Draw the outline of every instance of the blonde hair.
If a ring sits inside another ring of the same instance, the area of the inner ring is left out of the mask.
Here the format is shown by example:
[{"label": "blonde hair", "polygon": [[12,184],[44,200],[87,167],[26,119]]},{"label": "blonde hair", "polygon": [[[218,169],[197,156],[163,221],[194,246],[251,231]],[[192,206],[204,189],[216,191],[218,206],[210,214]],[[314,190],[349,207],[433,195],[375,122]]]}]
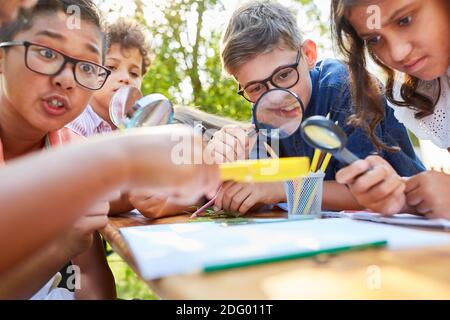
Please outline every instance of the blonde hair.
[{"label": "blonde hair", "polygon": [[230,74],[234,74],[239,67],[244,63],[258,55],[270,52],[277,47],[289,48],[295,50],[299,48],[303,41],[300,30],[297,25],[295,17],[289,9],[281,4],[268,1],[250,1],[239,7],[233,14],[229,21],[222,38],[221,56],[224,69]]}]

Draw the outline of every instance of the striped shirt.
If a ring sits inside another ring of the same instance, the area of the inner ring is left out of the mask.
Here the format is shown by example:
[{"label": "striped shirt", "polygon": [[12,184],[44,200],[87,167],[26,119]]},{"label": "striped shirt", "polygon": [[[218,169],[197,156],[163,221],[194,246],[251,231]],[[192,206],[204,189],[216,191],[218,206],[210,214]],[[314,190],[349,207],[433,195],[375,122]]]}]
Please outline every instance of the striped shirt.
[{"label": "striped shirt", "polygon": [[87,137],[107,132],[111,132],[113,130],[110,124],[104,120],[94,111],[89,104],[81,115],[72,122],[65,127],[69,128],[80,135]]}]

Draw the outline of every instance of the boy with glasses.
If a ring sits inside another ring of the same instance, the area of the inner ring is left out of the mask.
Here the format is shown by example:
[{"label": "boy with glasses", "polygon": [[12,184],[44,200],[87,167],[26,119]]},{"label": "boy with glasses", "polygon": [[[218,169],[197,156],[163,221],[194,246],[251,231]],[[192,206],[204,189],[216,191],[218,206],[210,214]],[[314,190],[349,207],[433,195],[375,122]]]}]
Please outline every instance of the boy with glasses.
[{"label": "boy with glasses", "polygon": [[[238,93],[251,103],[255,103],[267,91],[276,88],[288,89],[301,99],[305,108],[303,119],[313,115],[330,116],[331,120],[343,127],[348,137],[348,148],[358,156],[364,158],[377,150],[363,131],[348,125],[348,119],[353,113],[354,108],[351,102],[347,67],[338,61],[333,59],[317,62],[316,44],[310,40],[303,40],[294,16],[288,9],[277,3],[266,1],[251,1],[235,11],[230,20],[223,37],[221,53],[224,69],[238,81]],[[273,204],[287,201],[282,183],[252,184],[225,182],[218,193],[215,202],[216,209],[232,210],[244,213],[258,205]],[[376,134],[387,144],[398,149],[397,153],[382,151],[380,155],[386,159],[401,176],[410,176],[422,171],[423,167],[415,154],[405,128],[395,118],[387,107],[385,120],[376,129]],[[255,141],[247,138],[248,129],[237,127],[226,127],[214,135],[210,143],[216,159],[223,161],[233,161],[240,157],[246,158]],[[323,208],[329,210],[362,209],[345,186],[335,183],[335,173],[343,166],[333,158],[326,172],[323,202]],[[299,130],[290,137],[280,141],[279,155],[283,157],[296,156],[307,156],[312,159],[314,151],[303,141]]]}]

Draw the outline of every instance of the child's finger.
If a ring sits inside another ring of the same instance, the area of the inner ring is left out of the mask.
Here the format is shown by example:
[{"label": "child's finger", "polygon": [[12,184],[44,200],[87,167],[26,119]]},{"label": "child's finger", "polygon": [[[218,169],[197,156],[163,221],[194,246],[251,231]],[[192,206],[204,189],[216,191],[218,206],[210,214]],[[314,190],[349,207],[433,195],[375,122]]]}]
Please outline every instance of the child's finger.
[{"label": "child's finger", "polygon": [[233,159],[229,159],[229,161],[244,160],[248,158],[247,152],[248,150],[248,144],[249,144],[245,131],[240,130],[240,134],[236,135],[230,134],[226,136],[230,141],[230,143],[226,143],[233,148],[234,153],[234,157]]},{"label": "child's finger", "polygon": [[220,189],[217,194],[214,204],[215,209],[218,210],[223,208],[223,199],[224,195],[228,189],[229,188],[235,183],[231,181],[227,181],[223,183]]},{"label": "child's finger", "polygon": [[144,208],[144,204],[143,201],[131,198],[129,200],[131,205],[136,209],[139,211],[140,211]]},{"label": "child's finger", "polygon": [[250,194],[242,203],[238,210],[241,214],[246,214],[258,201],[254,194],[250,193]]},{"label": "child's finger", "polygon": [[391,215],[399,213],[405,206],[405,196],[402,190],[398,189],[391,194],[387,197],[378,201],[373,203],[372,209],[386,215]]},{"label": "child's finger", "polygon": [[244,159],[246,158],[246,151],[248,148],[249,140],[247,136],[246,130],[235,126],[230,127],[225,127],[221,130],[215,133],[213,138],[210,143],[214,146],[214,151],[219,157],[222,156],[226,159],[227,162]]},{"label": "child's finger", "polygon": [[407,203],[409,206],[415,207],[422,203],[424,199],[421,191],[420,188],[417,188],[413,190],[406,193],[406,197]]},{"label": "child's finger", "polygon": [[214,158],[217,164],[218,163],[232,162],[237,159],[237,155],[235,147],[225,143],[219,142],[221,143],[216,143],[216,145],[214,148]]},{"label": "child's finger", "polygon": [[231,206],[233,199],[237,193],[241,191],[243,188],[243,184],[241,183],[235,183],[230,187],[228,188],[223,197],[222,208],[226,210],[231,210]]},{"label": "child's finger", "polygon": [[217,165],[206,165],[201,168],[200,174],[201,180],[200,178],[200,183],[202,187],[202,193],[200,196],[206,195],[207,198],[210,199],[214,198],[218,192],[220,188],[222,183],[220,177],[220,173]]},{"label": "child's finger", "polygon": [[421,176],[417,175],[406,180],[405,185],[406,185],[405,192],[405,193],[409,193],[418,188],[419,186],[420,188],[420,177]]},{"label": "child's finger", "polygon": [[399,193],[403,193],[405,188],[404,184],[401,180],[394,176],[383,181],[377,185],[370,189],[369,193],[372,198],[376,201],[386,198],[393,194],[395,192]]},{"label": "child's finger", "polygon": [[381,165],[386,165],[393,170],[393,169],[387,161],[381,157],[377,155],[370,155],[372,156],[368,156],[365,160],[373,167]]},{"label": "child's finger", "polygon": [[366,172],[356,179],[351,186],[352,191],[358,193],[364,193],[375,187],[386,179],[387,173],[387,169],[383,166],[377,166],[371,170]]},{"label": "child's finger", "polygon": [[338,171],[336,175],[336,181],[341,184],[349,184],[353,183],[354,179],[357,177],[370,169],[370,165],[368,161],[364,160],[358,160],[352,164]]},{"label": "child's finger", "polygon": [[107,201],[98,201],[88,210],[86,215],[88,216],[92,216],[105,215],[105,216],[109,213],[110,207],[109,202]]},{"label": "child's finger", "polygon": [[240,191],[235,194],[231,202],[230,209],[231,211],[236,212],[240,211],[240,209],[245,200],[252,194],[252,190],[250,187],[246,186],[244,186]]},{"label": "child's finger", "polygon": [[[140,209],[139,208],[145,209],[150,208],[156,205],[158,205],[164,202],[166,202],[167,198],[163,199],[161,198],[152,197],[148,198],[142,199],[136,202],[136,206],[140,207],[136,209]],[[132,203],[133,205],[133,202]]]},{"label": "child's finger", "polygon": [[238,142],[238,146],[244,149],[249,146],[249,142],[248,133],[252,128],[254,126],[248,126],[247,128],[239,126],[232,125],[230,126],[225,126],[223,129],[226,133],[234,137],[234,139]]},{"label": "child's finger", "polygon": [[108,223],[108,219],[106,215],[100,215],[98,216],[87,216],[85,221],[82,223],[84,227],[81,228],[84,230],[84,233],[90,233],[102,228],[106,227],[107,223]]},{"label": "child's finger", "polygon": [[417,212],[423,215],[428,215],[432,214],[432,210],[431,205],[428,204],[426,200],[423,200],[420,204],[416,206],[416,208]]},{"label": "child's finger", "polygon": [[93,222],[94,227],[95,225],[95,230],[101,229],[105,227],[108,223],[108,219],[107,216],[97,216],[92,218],[96,219]]}]

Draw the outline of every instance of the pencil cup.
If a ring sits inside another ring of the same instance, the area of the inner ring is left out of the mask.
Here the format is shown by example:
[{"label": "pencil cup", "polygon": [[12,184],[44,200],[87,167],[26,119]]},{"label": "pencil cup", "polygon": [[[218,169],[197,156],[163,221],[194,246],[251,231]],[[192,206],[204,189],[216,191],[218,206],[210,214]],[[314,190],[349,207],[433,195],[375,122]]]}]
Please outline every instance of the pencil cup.
[{"label": "pencil cup", "polygon": [[311,173],[307,176],[299,177],[297,179],[286,181],[284,185],[287,198],[288,214],[290,219],[294,219],[299,216],[304,215],[314,215],[319,216],[321,212],[323,188],[323,183],[325,175],[324,173]]}]

